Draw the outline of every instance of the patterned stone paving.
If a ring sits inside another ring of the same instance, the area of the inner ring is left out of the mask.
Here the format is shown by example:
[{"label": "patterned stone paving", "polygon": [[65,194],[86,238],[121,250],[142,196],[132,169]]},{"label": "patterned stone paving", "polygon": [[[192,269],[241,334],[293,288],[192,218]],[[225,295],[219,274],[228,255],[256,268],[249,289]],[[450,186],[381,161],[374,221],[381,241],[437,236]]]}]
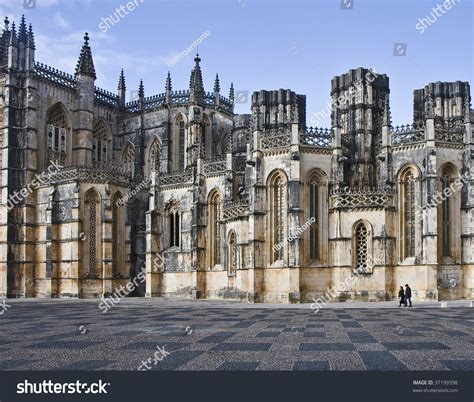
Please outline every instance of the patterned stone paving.
[{"label": "patterned stone paving", "polygon": [[[159,299],[125,299],[104,315],[95,300],[75,300],[7,301],[12,306],[0,318],[0,370],[135,370],[148,359],[150,370],[474,370],[474,308],[463,307],[449,308],[376,308],[375,304],[368,308],[327,308],[315,313],[306,306],[272,306],[197,302],[184,302]],[[159,356],[158,346],[170,353],[158,362],[153,356]]]}]

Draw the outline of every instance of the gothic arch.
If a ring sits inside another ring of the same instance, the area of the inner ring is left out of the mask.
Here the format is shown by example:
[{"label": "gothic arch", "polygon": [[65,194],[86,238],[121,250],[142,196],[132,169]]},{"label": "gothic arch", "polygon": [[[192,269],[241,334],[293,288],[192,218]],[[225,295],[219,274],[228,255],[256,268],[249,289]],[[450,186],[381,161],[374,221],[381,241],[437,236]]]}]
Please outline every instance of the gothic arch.
[{"label": "gothic arch", "polygon": [[365,274],[373,272],[374,261],[373,256],[373,229],[371,224],[362,218],[354,223],[352,230],[352,253],[353,269],[355,272]]},{"label": "gothic arch", "polygon": [[269,174],[267,180],[267,198],[268,202],[267,213],[267,233],[271,234],[268,243],[268,253],[269,259],[268,263],[272,264],[278,261],[286,260],[288,246],[287,241],[287,174],[278,168]]},{"label": "gothic arch", "polygon": [[130,142],[128,142],[126,146],[124,148],[122,155],[122,164],[125,169],[129,171],[133,178],[134,172],[135,154],[135,150],[134,145]]},{"label": "gothic arch", "polygon": [[183,171],[186,165],[186,144],[187,140],[186,131],[187,119],[185,113],[178,113],[174,119],[174,123],[172,129],[170,133],[169,144],[169,160],[170,166],[169,170],[172,172],[176,172]]},{"label": "gothic arch", "polygon": [[328,212],[327,208],[328,202],[328,190],[327,186],[328,182],[328,178],[325,172],[320,169],[316,168],[311,170],[306,174],[305,187],[305,200],[304,205],[308,206],[304,214],[304,220],[300,226],[310,226],[303,232],[304,246],[305,251],[304,255],[309,264],[320,264],[327,261],[327,254],[328,240],[327,236],[328,230]]},{"label": "gothic arch", "polygon": [[208,265],[211,269],[216,265],[222,263],[221,226],[221,221],[223,218],[223,198],[221,192],[214,188],[209,194],[208,199],[208,244],[207,248],[208,256]]},{"label": "gothic arch", "polygon": [[461,235],[460,231],[461,225],[460,218],[461,196],[460,198],[461,187],[460,176],[458,168],[452,162],[447,162],[439,169],[439,180],[438,191],[441,196],[441,200],[437,208],[438,228],[438,256],[441,261],[450,259],[455,260],[460,258],[460,251],[458,246],[457,248],[455,239],[459,239]]},{"label": "gothic arch", "polygon": [[172,199],[165,207],[166,230],[165,235],[164,243],[166,248],[181,248],[182,244],[181,235],[182,237],[181,229],[182,211],[179,203]]},{"label": "gothic arch", "polygon": [[62,103],[58,102],[50,107],[46,113],[46,125],[45,130],[46,136],[45,163],[45,167],[49,165],[53,161],[62,166],[71,161],[71,152],[72,148],[70,130],[71,132],[71,122],[70,117],[66,109]]},{"label": "gothic arch", "polygon": [[123,200],[122,192],[118,191],[114,193],[112,200],[112,273],[113,277],[121,277],[126,276],[125,245],[125,210],[124,203],[120,201]]},{"label": "gothic arch", "polygon": [[111,145],[111,140],[112,136],[110,128],[105,119],[99,118],[94,125],[93,135],[92,140],[92,159],[94,163],[101,164],[106,164],[110,161]]},{"label": "gothic arch", "polygon": [[161,139],[155,135],[150,140],[147,147],[146,167],[146,171],[149,176],[154,172],[160,172],[160,161],[162,145]]},{"label": "gothic arch", "polygon": [[84,194],[84,202],[83,223],[85,239],[85,249],[83,249],[83,271],[86,276],[91,278],[100,277],[102,276],[102,225],[101,202],[101,198],[100,194],[95,188],[91,188]]},{"label": "gothic arch", "polygon": [[420,182],[421,173],[419,169],[416,165],[410,163],[405,165],[399,170],[398,177],[399,213],[399,257],[401,261],[411,258],[415,259],[418,254],[421,243],[420,226],[420,214],[416,212],[421,210],[421,205]]},{"label": "gothic arch", "polygon": [[237,238],[236,234],[234,230],[230,230],[227,237],[227,272],[228,276],[235,276],[238,266],[238,259],[237,242]]}]

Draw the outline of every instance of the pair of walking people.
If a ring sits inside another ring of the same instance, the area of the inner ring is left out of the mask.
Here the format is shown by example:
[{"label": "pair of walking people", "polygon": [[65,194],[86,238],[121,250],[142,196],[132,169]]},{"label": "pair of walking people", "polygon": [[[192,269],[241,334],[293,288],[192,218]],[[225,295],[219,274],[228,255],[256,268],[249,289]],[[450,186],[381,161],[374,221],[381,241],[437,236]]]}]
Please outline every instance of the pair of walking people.
[{"label": "pair of walking people", "polygon": [[405,291],[403,287],[404,286],[400,286],[400,290],[398,294],[399,300],[399,307],[403,305],[402,304],[406,307],[409,301],[409,307],[412,307],[411,297],[412,297],[411,293],[411,289],[407,283],[405,286]]}]

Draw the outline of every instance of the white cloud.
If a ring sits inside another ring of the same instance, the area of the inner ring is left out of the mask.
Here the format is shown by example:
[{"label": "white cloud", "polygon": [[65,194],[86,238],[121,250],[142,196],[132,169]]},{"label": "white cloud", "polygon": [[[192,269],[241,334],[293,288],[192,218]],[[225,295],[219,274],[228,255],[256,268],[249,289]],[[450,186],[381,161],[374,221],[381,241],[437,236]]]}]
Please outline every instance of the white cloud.
[{"label": "white cloud", "polygon": [[64,18],[62,14],[60,12],[56,12],[54,16],[54,21],[57,26],[63,29],[67,29],[70,28],[70,22]]}]

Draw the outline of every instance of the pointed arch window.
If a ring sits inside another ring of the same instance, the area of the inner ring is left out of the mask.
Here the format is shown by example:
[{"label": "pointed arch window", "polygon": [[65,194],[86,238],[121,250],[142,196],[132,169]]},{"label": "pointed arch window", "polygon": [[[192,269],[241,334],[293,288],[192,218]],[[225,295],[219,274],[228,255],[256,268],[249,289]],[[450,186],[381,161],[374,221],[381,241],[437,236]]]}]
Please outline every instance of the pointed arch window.
[{"label": "pointed arch window", "polygon": [[53,161],[60,165],[64,165],[66,161],[66,142],[67,124],[67,120],[64,112],[60,105],[56,105],[49,113],[47,121],[47,134],[48,156],[48,162]]},{"label": "pointed arch window", "polygon": [[133,144],[129,144],[126,148],[123,155],[123,160],[124,168],[130,172],[133,177],[134,172],[135,152]]},{"label": "pointed arch window", "polygon": [[155,140],[152,145],[150,151],[150,172],[157,172],[159,171],[159,167],[160,159],[159,161],[160,155],[160,148],[158,140]]},{"label": "pointed arch window", "polygon": [[185,123],[183,119],[184,118],[180,118],[177,123],[178,127],[178,168],[179,172],[184,170],[185,162]]},{"label": "pointed arch window", "polygon": [[284,258],[285,240],[285,182],[282,176],[278,172],[270,181],[270,224],[272,259],[272,263],[278,260],[282,260]]},{"label": "pointed arch window", "polygon": [[412,168],[410,168],[403,172],[400,179],[400,253],[401,260],[412,257],[415,257],[416,247],[416,238],[417,234],[416,225],[416,205],[417,201],[416,192],[416,187],[417,189],[415,174]]},{"label": "pointed arch window", "polygon": [[442,226],[441,233],[442,257],[453,257],[452,242],[452,236],[454,231],[453,218],[453,206],[456,205],[457,196],[451,189],[452,184],[456,177],[456,171],[449,165],[443,169],[441,177],[442,193],[443,194],[441,206],[441,214]]},{"label": "pointed arch window", "polygon": [[169,227],[169,247],[180,247],[181,243],[181,222],[180,211],[177,205],[172,205],[169,209],[168,213]]},{"label": "pointed arch window", "polygon": [[108,159],[108,145],[109,141],[108,136],[108,130],[106,125],[103,121],[99,121],[95,126],[93,134],[93,140],[92,145],[93,153],[92,158],[94,163],[103,164],[107,163]]},{"label": "pointed arch window", "polygon": [[311,224],[309,228],[310,242],[309,246],[310,250],[310,260],[320,260],[319,233],[319,223],[320,219],[319,212],[319,185],[316,177],[314,177],[310,180],[309,189],[310,192],[309,197],[309,217]]},{"label": "pointed arch window", "polygon": [[356,226],[355,231],[355,268],[357,272],[369,272],[368,259],[368,253],[369,241],[368,230],[365,224],[361,222]]},{"label": "pointed arch window", "polygon": [[98,262],[100,259],[100,204],[99,196],[95,190],[90,190],[86,195],[86,238],[88,242],[87,246],[88,254],[88,276],[95,277],[98,273]]},{"label": "pointed arch window", "polygon": [[222,217],[222,198],[220,194],[216,191],[209,197],[208,208],[208,212],[209,220],[208,224],[209,232],[209,248],[208,248],[210,255],[210,268],[217,264],[221,264],[221,243],[220,224]]},{"label": "pointed arch window", "polygon": [[228,238],[228,248],[227,246],[228,251],[227,266],[228,275],[231,276],[231,275],[235,275],[237,268],[237,244],[236,235],[234,231],[231,231]]},{"label": "pointed arch window", "polygon": [[123,233],[125,229],[124,218],[125,210],[124,212],[122,195],[120,192],[116,192],[113,197],[112,210],[112,274],[115,278],[119,276],[123,273],[121,267],[124,263],[122,256],[123,250],[122,243],[123,245]]}]

